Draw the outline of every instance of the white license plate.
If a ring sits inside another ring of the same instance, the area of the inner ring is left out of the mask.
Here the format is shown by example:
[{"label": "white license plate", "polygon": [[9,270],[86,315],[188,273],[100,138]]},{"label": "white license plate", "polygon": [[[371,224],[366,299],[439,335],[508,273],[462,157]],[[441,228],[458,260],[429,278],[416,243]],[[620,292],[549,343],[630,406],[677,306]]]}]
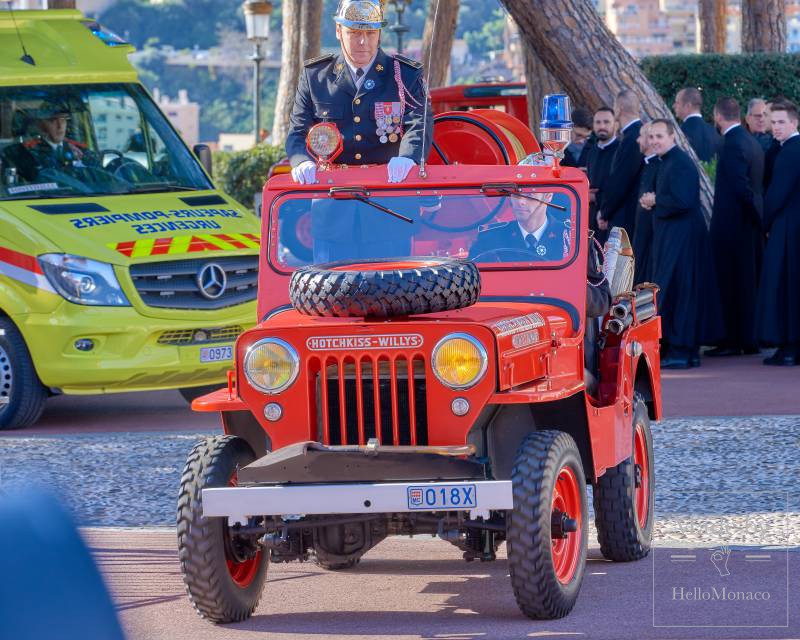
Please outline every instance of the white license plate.
[{"label": "white license plate", "polygon": [[477,489],[475,483],[466,485],[432,485],[412,486],[407,488],[408,509],[435,510],[477,508]]},{"label": "white license plate", "polygon": [[200,349],[200,362],[213,362],[231,360],[233,356],[232,352],[233,348],[231,344],[226,346],[212,347],[204,347]]}]

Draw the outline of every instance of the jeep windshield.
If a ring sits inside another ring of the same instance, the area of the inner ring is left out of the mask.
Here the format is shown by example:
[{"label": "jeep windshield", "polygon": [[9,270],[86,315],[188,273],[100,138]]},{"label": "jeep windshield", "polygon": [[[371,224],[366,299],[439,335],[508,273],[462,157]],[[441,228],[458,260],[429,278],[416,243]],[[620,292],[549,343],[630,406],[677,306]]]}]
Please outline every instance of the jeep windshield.
[{"label": "jeep windshield", "polygon": [[197,162],[161,112],[141,87],[135,84],[94,84],[82,85],[15,87],[0,87],[0,200],[162,192],[213,188]]},{"label": "jeep windshield", "polygon": [[524,266],[558,266],[569,260],[575,248],[576,208],[574,192],[567,188],[554,186],[518,187],[514,185],[499,185],[503,187],[401,192],[356,188],[343,188],[311,194],[307,192],[288,194],[274,201],[271,212],[272,236],[280,239],[272,248],[270,260],[280,271],[315,263],[417,257],[434,257],[469,258],[490,268],[494,265],[530,263]]}]

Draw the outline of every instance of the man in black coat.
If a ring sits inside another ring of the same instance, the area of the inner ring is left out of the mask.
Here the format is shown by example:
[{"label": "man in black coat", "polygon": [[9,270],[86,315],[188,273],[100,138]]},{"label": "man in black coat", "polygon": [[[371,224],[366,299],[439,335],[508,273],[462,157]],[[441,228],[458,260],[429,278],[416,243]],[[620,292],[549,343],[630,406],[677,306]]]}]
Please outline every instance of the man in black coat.
[{"label": "man in black coat", "polygon": [[613,157],[606,187],[603,194],[603,202],[598,212],[599,218],[598,225],[602,230],[617,226],[625,229],[630,239],[634,237],[636,211],[638,202],[638,186],[643,164],[643,158],[638,141],[641,125],[639,99],[632,90],[623,90],[617,96],[615,103],[615,113],[620,129],[620,142]]},{"label": "man in black coat", "polygon": [[759,353],[755,329],[755,312],[760,269],[763,252],[763,233],[761,227],[763,211],[762,185],[763,181],[764,153],[756,139],[741,126],[741,114],[739,105],[734,98],[724,97],[718,100],[714,109],[715,121],[723,136],[715,178],[715,195],[710,230],[711,241],[719,288],[722,315],[724,320],[725,334],[717,347],[706,352],[707,356],[722,356]]},{"label": "man in black coat", "polygon": [[781,146],[776,158],[772,178],[764,198],[764,227],[768,235],[760,282],[757,317],[758,336],[763,343],[778,347],[776,353],[764,361],[767,365],[792,366],[800,364],[800,135],[798,131],[798,111],[794,103],[774,103],[771,110],[772,134]]},{"label": "man in black coat", "polygon": [[634,234],[632,244],[635,260],[634,284],[638,284],[652,281],[652,262],[653,222],[652,207],[646,208],[641,205],[640,201],[643,193],[655,192],[656,181],[660,160],[657,154],[653,151],[648,137],[650,124],[641,125],[638,141],[640,150],[643,156],[643,166],[636,192],[637,205]]},{"label": "man in black coat", "polygon": [[699,346],[717,341],[719,304],[714,302],[716,288],[713,279],[713,265],[708,244],[708,234],[700,203],[699,176],[696,166],[689,156],[675,144],[675,129],[670,121],[659,119],[651,123],[649,138],[661,161],[656,180],[655,192],[645,193],[641,199],[642,207],[653,209],[653,281],[659,285],[658,305],[662,321],[663,342],[661,367],[667,369],[683,369],[699,365]]},{"label": "man in black coat", "polygon": [[612,161],[619,144],[616,134],[617,127],[613,110],[608,107],[601,107],[595,113],[593,119],[593,133],[597,142],[589,149],[586,160],[587,174],[590,185],[590,228],[595,231],[601,243],[605,241],[607,224],[604,224],[604,229],[600,233],[597,212],[602,209],[604,196],[608,187]]},{"label": "man in black coat", "polygon": [[353,165],[387,163],[388,182],[401,182],[415,165],[427,157],[431,146],[433,120],[423,76],[422,64],[400,55],[389,56],[380,47],[381,28],[385,25],[380,2],[376,0],[341,0],[335,17],[337,38],[342,46],[339,55],[328,54],[305,62],[299,81],[290,122],[290,131],[285,143],[295,181],[302,183],[316,183],[316,162],[306,148],[306,137],[313,124],[326,121],[336,124],[343,138],[343,149],[336,162]]},{"label": "man in black coat", "polygon": [[702,96],[699,90],[693,87],[687,87],[678,92],[673,105],[673,109],[677,117],[682,121],[681,129],[686,136],[699,159],[705,162],[710,162],[718,150],[720,142],[720,136],[712,126],[704,121],[701,113],[702,109]]},{"label": "man in black coat", "polygon": [[773,143],[773,138],[769,130],[769,111],[768,106],[765,100],[760,98],[754,98],[749,101],[745,119],[748,131],[752,134],[761,147],[763,152],[766,153]]}]

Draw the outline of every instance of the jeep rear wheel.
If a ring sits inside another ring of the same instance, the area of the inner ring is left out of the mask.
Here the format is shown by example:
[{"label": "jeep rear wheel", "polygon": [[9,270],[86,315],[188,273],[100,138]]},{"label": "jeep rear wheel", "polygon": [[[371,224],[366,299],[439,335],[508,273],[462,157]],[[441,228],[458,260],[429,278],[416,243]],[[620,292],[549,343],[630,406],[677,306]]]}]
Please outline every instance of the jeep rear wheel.
[{"label": "jeep rear wheel", "polygon": [[190,452],[181,480],[178,503],[177,525],[179,556],[181,568],[190,599],[200,615],[218,624],[244,620],[252,614],[260,599],[267,573],[269,554],[259,547],[255,538],[238,537],[225,518],[203,518],[201,493],[204,488],[236,486],[239,468],[255,460],[255,454],[243,439],[233,436],[215,436],[199,442]]},{"label": "jeep rear wheel", "polygon": [[7,318],[0,318],[0,430],[8,430],[19,429],[33,425],[41,417],[48,394],[38,377],[24,339],[14,323]]},{"label": "jeep rear wheel", "polygon": [[538,431],[528,435],[518,450],[512,472],[514,509],[507,516],[507,537],[508,561],[513,591],[519,607],[526,616],[536,619],[553,619],[568,615],[578,597],[585,567],[588,543],[586,514],[588,510],[585,478],[579,451],[570,434],[556,431]]},{"label": "jeep rear wheel", "polygon": [[290,300],[295,308],[305,315],[347,317],[395,317],[459,309],[476,304],[480,294],[480,274],[475,264],[469,261],[442,259],[399,258],[395,260],[368,260],[339,262],[299,268],[292,276],[289,289]]},{"label": "jeep rear wheel", "polygon": [[654,517],[654,466],[652,437],[649,417],[644,399],[637,393],[634,398],[634,407],[632,425],[632,455],[599,478],[593,489],[593,500],[598,538],[603,556],[610,560],[621,562],[641,559],[648,554],[651,546]]}]

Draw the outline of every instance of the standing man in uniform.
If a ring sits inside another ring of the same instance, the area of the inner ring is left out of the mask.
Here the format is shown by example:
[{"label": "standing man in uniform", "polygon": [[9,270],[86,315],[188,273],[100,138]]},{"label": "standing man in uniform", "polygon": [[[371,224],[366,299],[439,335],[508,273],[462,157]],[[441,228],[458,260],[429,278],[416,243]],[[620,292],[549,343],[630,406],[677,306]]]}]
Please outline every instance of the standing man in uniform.
[{"label": "standing man in uniform", "polygon": [[773,103],[771,110],[772,133],[780,148],[776,156],[772,178],[764,198],[764,227],[768,235],[760,283],[757,322],[759,338],[764,343],[778,348],[775,354],[765,360],[764,364],[778,366],[794,366],[800,364],[800,134],[798,130],[798,109],[793,103]]},{"label": "standing man in uniform", "polygon": [[699,159],[705,162],[710,162],[717,152],[720,141],[720,137],[712,126],[704,121],[701,113],[702,107],[702,96],[699,90],[693,87],[687,87],[678,92],[674,101],[673,108],[676,116],[682,121],[681,129],[686,136]]},{"label": "standing man in uniform", "polygon": [[343,138],[343,151],[336,161],[347,165],[378,164],[388,163],[388,182],[403,182],[412,168],[427,158],[432,142],[432,113],[420,63],[400,55],[388,56],[380,47],[381,30],[386,24],[380,2],[376,0],[341,0],[335,16],[337,38],[342,46],[339,55],[330,54],[306,61],[298,85],[286,146],[294,180],[302,184],[316,183],[316,163],[306,150],[306,137],[310,127],[319,122],[328,121],[336,124]]},{"label": "standing man in uniform", "polygon": [[672,122],[658,118],[651,123],[649,133],[652,149],[661,158],[653,192],[644,193],[639,201],[643,207],[653,209],[653,256],[652,279],[660,288],[658,299],[662,322],[662,345],[661,367],[665,369],[684,369],[700,365],[699,346],[716,342],[719,336],[719,307],[714,280],[713,265],[708,244],[708,234],[700,203],[699,173],[693,161],[675,142],[675,132]]},{"label": "standing man in uniform", "polygon": [[757,140],[742,127],[740,107],[736,100],[730,97],[721,97],[714,107],[715,122],[723,136],[715,178],[715,194],[710,229],[711,241],[719,287],[722,314],[725,328],[723,339],[716,348],[706,351],[706,356],[725,356],[745,354],[754,354],[759,352],[755,329],[755,314],[759,276],[763,251],[763,234],[762,230],[763,200],[762,190],[764,161],[764,153]]}]

